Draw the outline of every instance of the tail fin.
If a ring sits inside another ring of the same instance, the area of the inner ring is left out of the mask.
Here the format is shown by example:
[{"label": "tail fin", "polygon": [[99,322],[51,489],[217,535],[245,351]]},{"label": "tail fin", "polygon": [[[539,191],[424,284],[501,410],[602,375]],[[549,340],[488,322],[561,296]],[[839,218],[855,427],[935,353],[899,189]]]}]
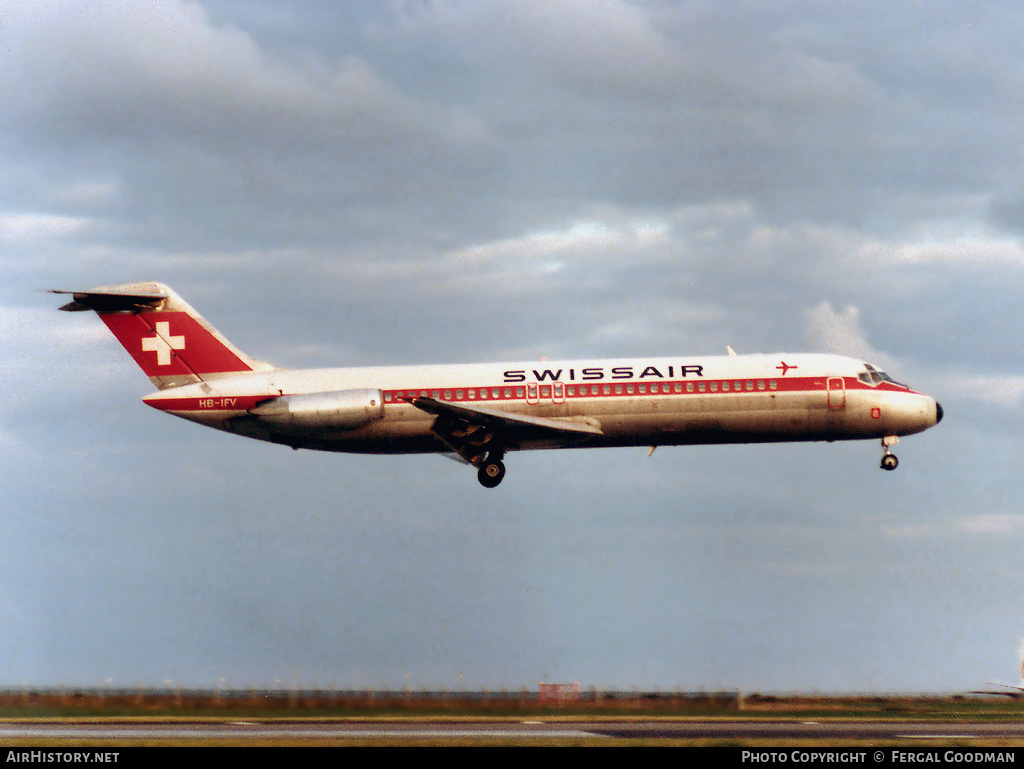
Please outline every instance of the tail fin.
[{"label": "tail fin", "polygon": [[172,290],[163,284],[150,282],[125,284],[80,291],[53,291],[73,295],[73,301],[59,308],[65,311],[94,310],[158,389],[200,382],[248,371],[272,370],[272,366],[249,357],[236,348]]}]

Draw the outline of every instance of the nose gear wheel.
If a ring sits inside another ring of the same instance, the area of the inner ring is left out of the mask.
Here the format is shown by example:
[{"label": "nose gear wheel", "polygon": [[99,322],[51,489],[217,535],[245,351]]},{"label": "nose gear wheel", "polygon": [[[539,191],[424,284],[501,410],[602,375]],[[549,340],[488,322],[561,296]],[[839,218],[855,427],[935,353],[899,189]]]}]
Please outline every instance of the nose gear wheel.
[{"label": "nose gear wheel", "polygon": [[898,438],[894,436],[883,437],[881,442],[884,450],[880,465],[881,469],[888,471],[893,471],[898,467],[899,461],[895,454],[891,454],[890,446],[898,442]]}]

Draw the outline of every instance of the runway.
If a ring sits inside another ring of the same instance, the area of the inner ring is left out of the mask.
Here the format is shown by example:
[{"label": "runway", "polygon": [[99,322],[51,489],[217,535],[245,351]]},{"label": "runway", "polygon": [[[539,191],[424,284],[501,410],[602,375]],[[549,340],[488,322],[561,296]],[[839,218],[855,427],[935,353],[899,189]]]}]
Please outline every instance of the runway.
[{"label": "runway", "polygon": [[137,744],[154,741],[163,744],[343,744],[351,742],[409,743],[421,741],[461,743],[615,743],[638,741],[738,741],[743,744],[769,745],[774,740],[797,740],[816,744],[884,741],[896,741],[906,744],[976,741],[1006,745],[1024,745],[1024,722],[959,721],[841,720],[707,719],[607,719],[595,720],[546,718],[542,719],[500,719],[486,720],[441,719],[196,720],[120,720],[102,719],[74,721],[0,721],[0,745],[11,747],[26,744]]}]

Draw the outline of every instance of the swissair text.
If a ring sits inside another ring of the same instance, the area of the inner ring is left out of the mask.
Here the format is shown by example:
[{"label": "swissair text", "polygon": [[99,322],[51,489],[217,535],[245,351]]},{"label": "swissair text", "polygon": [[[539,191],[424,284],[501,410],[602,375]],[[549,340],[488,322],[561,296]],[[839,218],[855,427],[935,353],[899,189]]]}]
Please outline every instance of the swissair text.
[{"label": "swissair text", "polygon": [[638,373],[636,367],[627,365],[613,367],[609,369],[600,366],[583,368],[578,371],[574,368],[551,370],[508,370],[503,372],[504,383],[514,383],[527,381],[530,373],[536,381],[588,381],[608,379],[625,380],[651,378],[669,378],[693,376],[704,377],[702,365],[672,365],[657,367],[650,364]]}]

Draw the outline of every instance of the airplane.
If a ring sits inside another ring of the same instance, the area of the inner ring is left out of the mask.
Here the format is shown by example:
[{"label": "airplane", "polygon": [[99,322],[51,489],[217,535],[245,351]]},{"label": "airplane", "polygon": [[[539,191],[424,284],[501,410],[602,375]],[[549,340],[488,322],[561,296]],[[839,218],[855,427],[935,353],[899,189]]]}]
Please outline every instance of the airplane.
[{"label": "airplane", "polygon": [[52,290],[73,296],[61,311],[94,311],[158,389],[142,401],[160,411],[227,432],[301,449],[361,453],[440,453],[476,467],[480,485],[493,489],[504,479],[506,452],[537,449],[646,446],[651,454],[658,446],[873,439],[882,441],[882,469],[893,471],[899,463],[891,448],[900,437],[924,431],[940,422],[944,412],[936,400],[897,382],[870,363],[835,355],[803,353],[739,355],[727,347],[728,355],[709,357],[683,356],[648,358],[311,369],[280,368],[245,355],[166,285],[154,282],[139,282],[76,291]]},{"label": "airplane", "polygon": [[1003,690],[991,691],[973,691],[969,693],[976,694],[1003,696],[1016,699],[1020,699],[1024,698],[1024,639],[1021,639],[1018,648],[1018,668],[1020,679],[1019,684],[1012,684],[990,680],[989,685],[1003,687]]}]

